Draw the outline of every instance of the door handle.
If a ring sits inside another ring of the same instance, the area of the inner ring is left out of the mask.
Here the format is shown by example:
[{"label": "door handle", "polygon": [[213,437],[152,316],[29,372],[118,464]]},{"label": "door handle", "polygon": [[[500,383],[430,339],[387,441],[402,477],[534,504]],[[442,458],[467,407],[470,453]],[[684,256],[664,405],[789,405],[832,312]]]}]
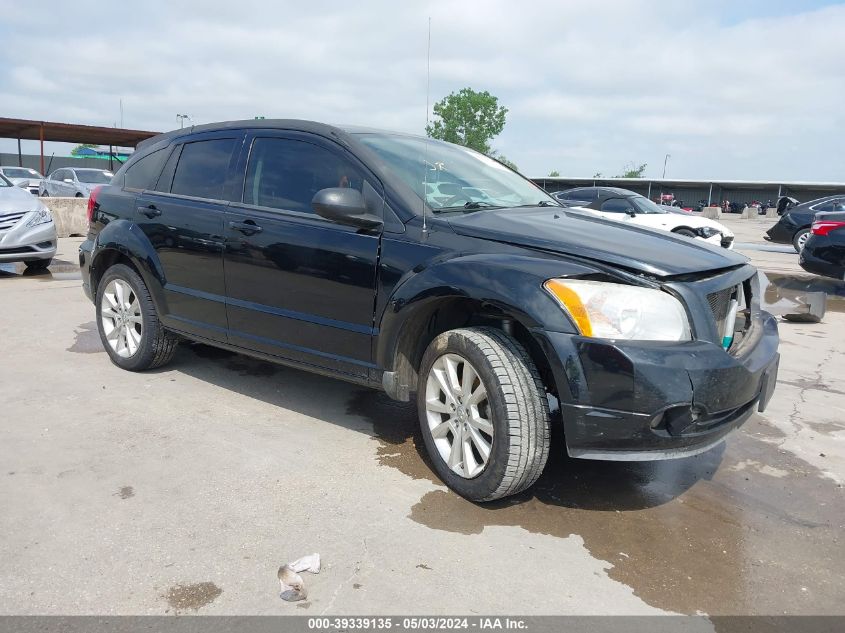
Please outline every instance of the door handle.
[{"label": "door handle", "polygon": [[151,204],[146,206],[137,206],[137,212],[151,219],[152,218],[161,215],[161,212],[155,205]]},{"label": "door handle", "polygon": [[263,228],[250,219],[242,222],[234,221],[229,221],[229,227],[246,235],[251,235],[262,232]]}]

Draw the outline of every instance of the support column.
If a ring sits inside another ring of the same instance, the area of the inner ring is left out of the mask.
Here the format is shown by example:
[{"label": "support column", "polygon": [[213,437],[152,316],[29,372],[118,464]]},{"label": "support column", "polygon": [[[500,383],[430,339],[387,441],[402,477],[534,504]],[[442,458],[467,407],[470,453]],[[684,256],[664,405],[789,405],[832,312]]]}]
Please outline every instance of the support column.
[{"label": "support column", "polygon": [[708,201],[708,206],[712,206],[712,193],[713,185],[711,182],[709,186]]},{"label": "support column", "polygon": [[44,125],[42,121],[39,128],[40,148],[40,172],[45,175],[44,173],[45,169],[44,160]]},{"label": "support column", "polygon": [[19,138],[17,139],[18,155],[19,167],[22,167],[22,158],[21,143],[21,139]]}]

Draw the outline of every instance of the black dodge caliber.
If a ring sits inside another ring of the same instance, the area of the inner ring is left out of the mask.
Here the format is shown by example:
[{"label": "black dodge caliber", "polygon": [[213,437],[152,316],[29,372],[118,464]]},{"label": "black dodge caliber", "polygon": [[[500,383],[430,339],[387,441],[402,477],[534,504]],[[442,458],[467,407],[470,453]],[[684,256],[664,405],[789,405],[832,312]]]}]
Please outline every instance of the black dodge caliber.
[{"label": "black dodge caliber", "polygon": [[757,272],[738,254],[684,238],[569,212],[531,182],[492,159],[465,148],[415,136],[289,120],[224,122],[171,132],[145,141],[109,184],[92,193],[89,205],[89,233],[79,252],[85,291],[95,304],[99,334],[112,361],[125,370],[140,371],[168,363],[179,340],[196,341],[381,389],[396,400],[416,399],[423,438],[439,477],[459,494],[479,502],[508,496],[533,485],[550,454],[550,402],[562,421],[567,452],[572,457],[608,460],[648,460],[680,457],[708,450],[768,402],[775,385],[779,355],[776,320],[760,308]]}]

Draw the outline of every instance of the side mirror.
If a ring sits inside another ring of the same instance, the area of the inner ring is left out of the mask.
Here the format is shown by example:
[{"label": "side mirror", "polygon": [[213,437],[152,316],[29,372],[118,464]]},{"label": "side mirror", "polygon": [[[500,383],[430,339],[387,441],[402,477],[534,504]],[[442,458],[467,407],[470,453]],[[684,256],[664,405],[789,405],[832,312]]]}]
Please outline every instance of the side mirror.
[{"label": "side mirror", "polygon": [[315,212],[322,217],[340,223],[368,229],[373,229],[383,225],[382,219],[368,212],[363,196],[359,191],[349,188],[326,188],[317,192],[312,199],[312,206]]}]

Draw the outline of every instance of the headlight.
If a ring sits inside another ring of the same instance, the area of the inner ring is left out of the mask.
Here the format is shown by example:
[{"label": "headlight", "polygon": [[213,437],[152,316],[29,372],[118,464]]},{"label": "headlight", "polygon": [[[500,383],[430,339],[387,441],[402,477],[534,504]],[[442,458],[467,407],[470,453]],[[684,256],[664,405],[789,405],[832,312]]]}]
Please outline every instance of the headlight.
[{"label": "headlight", "polygon": [[706,239],[710,238],[721,233],[720,231],[712,227],[701,227],[694,230],[697,235]]},{"label": "headlight", "polygon": [[663,341],[686,341],[691,339],[689,323],[684,307],[676,298],[663,291],[607,282],[561,279],[551,279],[544,284],[545,288],[571,316],[583,336],[612,339]]},{"label": "headlight", "polygon": [[45,223],[48,223],[53,221],[52,215],[47,208],[42,206],[42,207],[33,212],[29,220],[26,222],[25,227],[30,227]]}]

